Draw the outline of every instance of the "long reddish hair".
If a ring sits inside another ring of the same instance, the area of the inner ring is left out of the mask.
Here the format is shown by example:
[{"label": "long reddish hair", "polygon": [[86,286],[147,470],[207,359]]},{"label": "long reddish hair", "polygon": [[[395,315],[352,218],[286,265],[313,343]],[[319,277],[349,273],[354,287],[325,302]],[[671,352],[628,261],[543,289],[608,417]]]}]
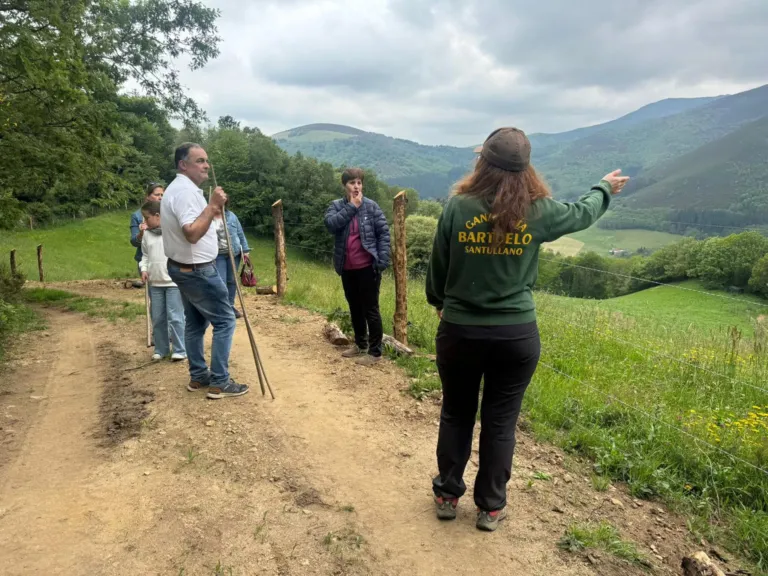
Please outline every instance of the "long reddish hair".
[{"label": "long reddish hair", "polygon": [[539,176],[533,167],[529,165],[525,170],[518,172],[507,171],[493,166],[481,156],[476,161],[474,170],[457,183],[454,188],[454,194],[468,196],[486,200],[491,206],[491,215],[490,219],[493,223],[494,238],[502,243],[505,235],[514,231],[527,217],[532,203],[537,199],[551,197],[551,192],[548,186]]}]

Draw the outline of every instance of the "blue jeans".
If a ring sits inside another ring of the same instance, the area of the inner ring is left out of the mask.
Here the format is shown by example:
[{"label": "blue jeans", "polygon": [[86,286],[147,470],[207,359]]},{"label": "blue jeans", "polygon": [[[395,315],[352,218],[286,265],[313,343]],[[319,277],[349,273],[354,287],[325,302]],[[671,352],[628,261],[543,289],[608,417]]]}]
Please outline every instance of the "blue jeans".
[{"label": "blue jeans", "polygon": [[[216,259],[215,263],[220,276],[224,280],[227,287],[230,305],[234,306],[236,291],[237,276],[233,272],[230,262],[228,253],[226,254],[220,254]],[[235,267],[239,269],[241,261],[241,255],[237,255],[235,258]]]},{"label": "blue jeans", "polygon": [[[169,262],[168,273],[181,292],[186,317],[185,338],[191,380],[202,383],[209,383],[214,386],[229,384],[230,378],[228,368],[229,357],[235,326],[235,318],[233,308],[229,303],[227,289],[214,264],[188,271],[184,271]],[[210,372],[206,363],[204,353],[204,336],[209,323],[213,326]]]},{"label": "blue jeans", "polygon": [[171,352],[170,343],[173,347],[173,353],[186,355],[184,334],[185,326],[184,309],[180,291],[177,287],[156,287],[149,285],[151,313],[154,335],[155,353],[167,357]]}]

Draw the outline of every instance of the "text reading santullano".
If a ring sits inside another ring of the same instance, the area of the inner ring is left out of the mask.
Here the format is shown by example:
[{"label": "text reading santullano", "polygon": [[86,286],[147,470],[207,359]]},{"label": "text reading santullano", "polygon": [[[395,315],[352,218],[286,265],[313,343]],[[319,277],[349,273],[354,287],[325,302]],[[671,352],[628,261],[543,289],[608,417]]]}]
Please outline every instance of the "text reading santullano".
[{"label": "text reading santullano", "polygon": [[522,223],[514,232],[505,234],[502,243],[496,242],[496,234],[490,232],[474,231],[475,226],[489,222],[490,214],[482,214],[466,222],[465,227],[467,231],[458,231],[458,242],[464,245],[465,252],[471,254],[513,255],[518,256],[523,254],[524,247],[530,244],[533,239],[532,235],[526,232],[527,224]]}]

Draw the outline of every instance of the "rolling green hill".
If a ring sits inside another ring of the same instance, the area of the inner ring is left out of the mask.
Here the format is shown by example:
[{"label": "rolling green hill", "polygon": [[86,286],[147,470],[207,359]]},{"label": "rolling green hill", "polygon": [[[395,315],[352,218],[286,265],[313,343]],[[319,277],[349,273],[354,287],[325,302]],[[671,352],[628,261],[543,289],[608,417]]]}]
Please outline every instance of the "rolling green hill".
[{"label": "rolling green hill", "polygon": [[[669,99],[650,104],[613,121],[557,134],[531,134],[535,167],[547,178],[556,197],[563,200],[575,200],[604,173],[619,167],[634,180],[612,212],[602,225],[620,228],[648,228],[685,233],[687,226],[672,227],[664,222],[674,220],[711,225],[746,226],[768,222],[768,162],[768,89],[768,85],[737,94],[710,98]],[[279,146],[291,153],[297,152],[339,165],[357,165],[374,169],[387,183],[417,190],[422,197],[441,197],[447,195],[453,183],[469,170],[474,156],[472,147],[428,146],[335,124],[312,124],[273,135]]]},{"label": "rolling green hill", "polygon": [[555,193],[562,198],[575,198],[591,185],[597,176],[619,167],[629,176],[639,176],[652,167],[667,162],[727,135],[743,125],[768,115],[768,85],[742,93],[718,98],[710,102],[674,115],[647,120],[628,127],[616,126],[597,131],[575,141],[533,152],[533,158],[537,167],[548,179]]},{"label": "rolling green hill", "polygon": [[726,136],[700,147],[695,150],[649,170],[627,189],[622,203],[633,209],[648,206],[682,209],[693,208],[716,209],[765,214],[768,210],[768,122],[767,116],[744,125]]},{"label": "rolling green hill", "polygon": [[375,170],[378,175],[389,183],[407,188],[417,186],[421,197],[437,197],[446,195],[451,184],[469,169],[474,155],[471,148],[461,148],[446,146],[427,146],[410,141],[362,131],[351,127],[332,124],[311,124],[276,134],[272,137],[280,147],[292,154],[298,152],[336,165],[361,166]]}]

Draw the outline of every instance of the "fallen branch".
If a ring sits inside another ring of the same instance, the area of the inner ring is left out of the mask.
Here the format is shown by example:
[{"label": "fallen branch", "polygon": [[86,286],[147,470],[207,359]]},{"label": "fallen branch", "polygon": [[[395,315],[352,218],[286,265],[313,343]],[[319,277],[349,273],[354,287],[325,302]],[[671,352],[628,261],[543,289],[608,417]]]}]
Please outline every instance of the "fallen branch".
[{"label": "fallen branch", "polygon": [[255,288],[256,294],[261,295],[277,295],[277,287],[273,285],[271,286],[263,286]]},{"label": "fallen branch", "polygon": [[718,568],[704,552],[700,551],[695,553],[689,557],[684,557],[682,561],[682,567],[685,576],[725,576],[724,572]]},{"label": "fallen branch", "polygon": [[349,339],[341,330],[336,324],[331,323],[327,323],[324,329],[324,334],[331,343],[336,346],[342,346],[349,345],[350,341]]},{"label": "fallen branch", "polygon": [[397,340],[393,337],[385,334],[382,341],[384,345],[391,347],[396,353],[400,355],[409,356],[413,355],[413,350],[407,346]]},{"label": "fallen branch", "polygon": [[[339,346],[348,345],[352,340],[345,335],[337,325],[333,323],[327,323],[324,328],[323,332],[327,339],[334,345]],[[414,353],[412,349],[397,340],[390,335],[384,334],[383,336],[382,343],[393,350],[397,354],[411,357]]]}]

